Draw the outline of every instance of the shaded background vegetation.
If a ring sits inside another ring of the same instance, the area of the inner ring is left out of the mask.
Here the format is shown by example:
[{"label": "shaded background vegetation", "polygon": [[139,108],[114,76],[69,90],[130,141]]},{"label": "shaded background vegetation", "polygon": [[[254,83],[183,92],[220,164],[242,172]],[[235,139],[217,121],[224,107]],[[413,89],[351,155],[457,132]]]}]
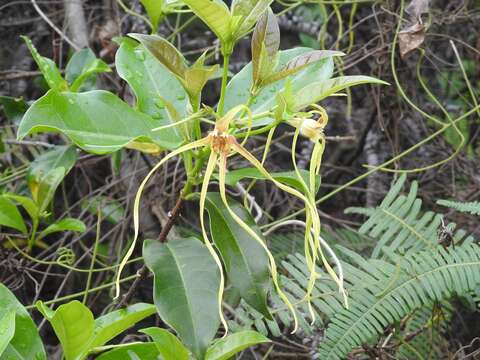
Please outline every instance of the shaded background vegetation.
[{"label": "shaded background vegetation", "polygon": [[[432,116],[442,120],[455,119],[473,109],[480,98],[480,2],[472,0],[432,1],[353,1],[275,2],[272,9],[279,15],[283,49],[298,46],[342,50],[347,54],[336,67],[346,75],[370,75],[389,82],[390,86],[362,86],[353,89],[344,97],[330,98],[322,103],[329,113],[330,121],[326,131],[328,144],[323,164],[320,209],[325,230],[334,234],[344,229],[356,229],[361,223],[361,216],[343,214],[348,206],[374,207],[383,198],[397,174],[392,171],[411,170],[410,180],[417,179],[425,207],[435,211],[437,199],[478,200],[480,192],[480,111],[476,111],[457,124],[464,138],[450,128],[427,142],[420,143],[437,130]],[[1,0],[0,8],[0,95],[33,100],[45,93],[46,87],[20,35],[28,35],[42,55],[50,57],[63,69],[73,49],[52,26],[52,24],[80,48],[87,46],[112,67],[117,46],[111,39],[132,32],[148,33],[149,29],[139,15],[145,13],[138,1],[95,0],[29,1]],[[88,231],[79,236],[71,233],[47,238],[44,247],[34,249],[34,257],[43,261],[55,261],[63,249],[73,256],[75,266],[88,267],[96,238],[97,210],[102,213],[101,231],[98,240],[100,259],[105,264],[115,264],[131,237],[131,209],[134,194],[142,177],[155,161],[155,157],[128,151],[122,151],[114,156],[94,156],[82,153],[74,168],[60,187],[51,210],[56,218],[65,215],[83,220],[88,226]],[[85,289],[85,275],[28,259],[9,246],[4,233],[0,234],[0,281],[10,287],[24,304],[32,304],[38,299],[57,301]],[[18,142],[15,135],[20,113],[11,110],[11,104],[2,99],[5,111],[0,114],[0,187],[5,191],[23,193],[27,191],[25,176],[29,163],[45,150],[66,141],[61,136],[49,134]],[[172,160],[151,182],[143,204],[141,226],[144,238],[156,238],[166,220],[185,178],[176,160]],[[215,37],[189,13],[167,16],[157,32],[170,39],[187,56],[196,56],[208,49],[212,51],[211,63],[220,61]],[[448,334],[444,354],[445,358],[464,358],[478,349],[478,315],[458,302],[444,331]],[[275,341],[270,358],[313,358],[322,335],[322,327],[310,334],[300,333],[292,337],[286,327]],[[274,187],[259,182],[253,192],[271,219],[278,219],[298,209],[299,204]],[[288,169],[290,162],[291,128],[281,126],[279,138],[274,143],[266,166],[273,171]],[[134,97],[123,80],[113,73],[98,75],[96,87],[113,91],[130,104]],[[112,308],[112,285],[88,293],[88,303],[97,315]],[[230,70],[234,74],[250,60],[250,41],[246,38],[239,43],[232,59]],[[186,204],[175,232],[198,228],[198,218],[194,205]],[[476,236],[480,235],[480,225],[474,217],[452,213],[445,216]],[[350,357],[391,358],[373,345],[353,352]],[[219,98],[218,80],[208,85],[202,102],[212,105]],[[299,165],[306,168],[312,144],[305,139],[298,148]],[[333,194],[342,185],[393,158],[387,170],[378,170]],[[101,272],[93,276],[91,289],[111,282],[113,273]],[[270,240],[284,243],[271,245],[293,253],[301,244],[278,237]],[[151,283],[145,280],[134,298],[151,302]],[[48,326],[41,327],[45,339],[49,339],[50,353],[58,355],[57,343]],[[262,347],[244,354],[245,358],[261,358],[267,349]],[[128,265],[130,276],[140,267],[139,262]],[[119,339],[125,341],[139,337],[132,332]],[[358,246],[358,251],[373,246],[366,240]],[[259,141],[254,154],[261,156],[263,141]],[[237,161],[232,167],[243,167],[242,161]]]}]

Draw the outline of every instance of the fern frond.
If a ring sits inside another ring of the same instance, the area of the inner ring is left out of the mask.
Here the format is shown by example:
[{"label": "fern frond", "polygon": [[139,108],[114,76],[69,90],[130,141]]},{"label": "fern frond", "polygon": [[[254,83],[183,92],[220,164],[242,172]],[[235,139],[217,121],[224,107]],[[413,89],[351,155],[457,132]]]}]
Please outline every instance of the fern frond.
[{"label": "fern frond", "polygon": [[376,240],[366,235],[358,233],[357,231],[347,228],[338,228],[340,229],[330,230],[322,229],[322,236],[325,240],[325,241],[331,245],[338,244],[349,248],[356,251],[361,252],[374,247]]},{"label": "fern frond", "polygon": [[301,232],[290,232],[286,233],[275,233],[267,236],[267,241],[272,253],[276,259],[283,259],[288,255],[303,251],[304,241],[304,234]]},{"label": "fern frond", "polygon": [[[447,332],[447,325],[451,318],[452,310],[450,304],[445,303],[440,306],[428,306],[419,309],[409,316],[404,325],[402,334],[398,337],[401,344],[396,351],[395,358],[403,360],[407,360],[419,358],[426,359],[440,359],[447,353],[446,348],[448,348],[448,341],[444,336]],[[409,336],[414,336],[409,340]]]},{"label": "fern frond", "polygon": [[348,250],[344,249],[352,259],[359,266],[365,269],[367,274],[359,271],[358,281],[364,281],[353,292],[350,309],[342,309],[336,313],[327,329],[319,350],[322,359],[343,359],[352,349],[378,337],[388,325],[398,321],[416,309],[447,298],[455,294],[461,295],[474,290],[480,283],[480,246],[473,244],[464,244],[453,248],[445,249],[439,246],[435,249],[407,255],[403,257],[395,254],[389,254],[393,261],[371,260],[364,260],[359,255]]},{"label": "fern frond", "polygon": [[[281,272],[285,274],[281,278],[282,288],[291,302],[294,306],[299,323],[299,332],[309,336],[316,330],[323,327],[328,319],[343,308],[343,299],[335,282],[330,279],[327,273],[317,267],[317,272],[322,276],[316,283],[312,293],[311,301],[315,317],[315,322],[312,327],[311,317],[305,297],[306,291],[309,281],[310,272],[307,267],[305,258],[298,253],[288,256],[281,264]],[[284,329],[283,333],[291,331],[293,324],[293,318],[285,306],[273,292],[271,298],[271,312],[276,321],[266,320],[261,314],[256,312],[243,302],[234,312],[234,317],[228,325],[233,331],[244,330],[254,328],[265,335],[270,334],[278,338],[282,333],[280,326]]]},{"label": "fern frond", "polygon": [[[354,230],[346,228],[342,228],[333,230],[328,230],[323,227],[321,235],[325,240],[326,242],[332,246],[338,244],[345,246],[357,251],[361,251],[372,248],[375,242],[375,240]],[[299,232],[291,231],[292,232],[280,233],[275,233],[267,236],[267,241],[272,253],[277,260],[285,259],[288,255],[303,251],[304,241],[304,236],[303,232]]]},{"label": "fern frond", "polygon": [[437,204],[448,207],[449,208],[454,209],[460,212],[467,213],[474,215],[480,215],[480,202],[476,201],[477,202],[461,202],[445,200],[439,200],[438,199]]},{"label": "fern frond", "polygon": [[[425,248],[434,248],[438,243],[438,233],[442,220],[442,215],[430,211],[423,213],[421,210],[422,200],[416,197],[418,188],[417,181],[413,182],[407,196],[399,194],[406,180],[406,176],[402,175],[394,184],[384,199],[379,206],[373,209],[355,208],[349,208],[344,212],[367,215],[369,218],[359,229],[359,234],[366,234],[379,240],[372,253],[372,258],[377,258],[383,255],[385,248],[389,248],[390,250],[419,251]],[[465,234],[465,231],[455,235],[455,241],[462,241]],[[449,228],[455,228],[453,223]]]}]

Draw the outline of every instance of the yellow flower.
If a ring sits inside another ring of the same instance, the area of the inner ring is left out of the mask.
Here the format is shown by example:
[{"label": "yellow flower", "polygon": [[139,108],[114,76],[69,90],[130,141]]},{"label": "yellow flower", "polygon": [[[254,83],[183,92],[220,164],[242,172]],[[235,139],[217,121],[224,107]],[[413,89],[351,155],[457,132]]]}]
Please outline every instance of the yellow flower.
[{"label": "yellow flower", "polygon": [[304,119],[301,124],[300,127],[300,134],[314,142],[317,142],[323,135],[323,125],[319,122],[313,119]]},{"label": "yellow flower", "polygon": [[[318,105],[314,105],[315,110],[310,111],[306,113],[300,113],[305,116],[295,117],[287,121],[290,125],[298,129],[299,129],[301,135],[309,139],[313,142],[317,142],[324,137],[324,128],[328,121],[328,116],[324,108]],[[312,117],[315,115],[319,115],[318,120],[314,120]]]}]

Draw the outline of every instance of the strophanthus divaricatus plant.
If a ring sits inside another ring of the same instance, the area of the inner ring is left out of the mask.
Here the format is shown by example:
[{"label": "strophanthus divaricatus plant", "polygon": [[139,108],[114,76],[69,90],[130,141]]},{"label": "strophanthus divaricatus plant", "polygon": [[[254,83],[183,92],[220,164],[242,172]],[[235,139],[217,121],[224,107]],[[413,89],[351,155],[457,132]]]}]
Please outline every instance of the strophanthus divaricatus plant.
[{"label": "strophanthus divaricatus plant", "polygon": [[[168,41],[156,35],[133,34],[118,41],[120,46],[116,56],[116,71],[128,82],[136,97],[136,105],[132,108],[109,92],[97,90],[83,92],[73,91],[65,81],[58,87],[53,79],[51,89],[28,110],[19,128],[19,137],[41,131],[61,132],[82,149],[95,153],[106,154],[128,147],[152,153],[170,150],[150,171],[143,180],[136,194],[134,204],[134,239],[118,267],[116,289],[118,298],[122,273],[136,246],[140,233],[140,209],[141,197],[147,183],[157,170],[174,157],[181,156],[187,178],[180,194],[181,199],[199,201],[199,217],[203,246],[191,238],[160,244],[144,241],[144,260],[156,277],[154,295],[157,309],[163,320],[176,330],[180,338],[198,358],[202,358],[221,321],[227,333],[227,324],[222,311],[223,293],[226,281],[239,290],[240,296],[266,317],[271,317],[268,307],[267,296],[271,284],[290,310],[297,326],[294,306],[283,292],[274,258],[250,213],[227,195],[230,158],[239,157],[249,162],[256,179],[268,180],[275,186],[300,200],[305,210],[305,219],[286,222],[272,227],[301,224],[305,229],[305,256],[310,275],[304,300],[309,304],[315,282],[319,276],[315,266],[322,266],[336,283],[346,306],[347,298],[343,285],[343,274],[340,263],[332,250],[321,237],[321,223],[316,201],[322,157],[326,144],[324,132],[328,119],[325,109],[316,103],[353,85],[384,82],[367,76],[347,76],[332,78],[334,57],[343,56],[342,52],[301,48],[279,51],[279,30],[275,15],[269,7],[271,1],[235,0],[230,9],[221,1],[201,0],[185,0],[186,5],[218,36],[224,58],[219,102],[215,109],[201,104],[202,89],[217,70],[218,65],[206,65],[209,54],[204,54],[190,65],[183,55]],[[267,169],[265,164],[277,127],[286,123],[295,129],[291,149],[293,168],[288,181]],[[228,64],[236,42],[254,28],[252,39],[252,61],[228,82]],[[298,168],[295,156],[299,136],[308,138],[314,143],[308,172]],[[254,135],[266,135],[264,155],[260,161],[248,150],[248,139]],[[198,319],[195,305],[201,306],[203,311],[206,303],[217,312],[205,318]],[[42,71],[47,71],[50,79],[62,78],[60,72],[48,61]],[[213,177],[218,179],[219,199],[207,191]],[[202,269],[195,273],[195,290],[188,283],[191,269]],[[214,260],[195,258],[192,254],[204,251]],[[233,222],[236,226],[218,230],[215,226]],[[207,209],[210,217],[210,232],[205,221]],[[247,203],[253,199],[247,194],[254,182],[245,191]],[[211,211],[222,218],[216,224]],[[195,291],[204,287],[210,291],[200,294]],[[74,90],[82,89],[78,83]]]},{"label": "strophanthus divaricatus plant", "polygon": [[[233,212],[228,203],[225,191],[225,180],[227,169],[227,158],[236,155],[242,156],[267,179],[286,192],[302,200],[305,206],[306,219],[305,224],[305,250],[307,265],[311,273],[310,280],[305,298],[310,307],[310,297],[318,275],[314,269],[319,259],[338,286],[346,305],[348,304],[343,285],[343,278],[337,275],[323,254],[320,238],[320,218],[315,203],[316,183],[320,168],[322,155],[325,147],[325,139],[323,131],[328,119],[326,111],[316,104],[311,104],[313,110],[307,112],[295,111],[297,104],[292,95],[292,84],[289,76],[299,73],[310,65],[331,57],[344,55],[336,51],[311,51],[293,58],[277,71],[279,53],[278,49],[279,39],[278,25],[272,12],[269,8],[260,18],[254,32],[252,40],[252,79],[247,103],[237,105],[222,117],[223,91],[215,114],[218,118],[212,130],[203,138],[185,145],[167,155],[153,168],[141,184],[136,196],[134,216],[135,228],[135,242],[139,233],[139,216],[140,198],[144,187],[151,176],[165,163],[173,157],[195,149],[200,149],[200,153],[209,154],[202,182],[200,197],[200,218],[202,233],[205,244],[218,266],[222,269],[221,261],[210,241],[204,224],[205,200],[210,180],[217,166],[219,171],[218,177],[221,197],[231,217],[262,246],[269,258],[269,266],[274,286],[279,295],[291,311],[295,321],[294,332],[297,326],[295,311],[292,305],[281,289],[279,282],[275,261],[263,239]],[[265,168],[243,145],[253,132],[254,120],[264,118],[269,116],[277,117],[263,128],[257,129],[256,133],[269,132],[265,151],[268,151],[276,126],[285,121],[296,129],[292,149],[292,159],[296,176],[302,185],[302,192],[276,180]],[[276,98],[277,104],[270,111],[254,115],[249,107],[263,88],[286,78],[285,90]],[[311,157],[308,184],[304,180],[296,164],[295,156],[296,144],[300,134],[315,143]],[[155,55],[159,49],[165,49],[164,40],[157,37],[154,42],[163,44],[156,47],[151,37],[135,34],[131,36],[138,40]],[[221,270],[221,281],[219,289],[219,312],[223,325],[227,328],[221,308],[222,293],[224,288],[224,278]],[[168,67],[168,54],[155,56]],[[128,259],[134,247],[134,243],[122,264]],[[361,82],[374,81],[370,78],[361,78]],[[244,138],[241,144],[236,139]],[[175,56],[174,63],[179,58]],[[341,266],[337,260],[337,267]]]}]

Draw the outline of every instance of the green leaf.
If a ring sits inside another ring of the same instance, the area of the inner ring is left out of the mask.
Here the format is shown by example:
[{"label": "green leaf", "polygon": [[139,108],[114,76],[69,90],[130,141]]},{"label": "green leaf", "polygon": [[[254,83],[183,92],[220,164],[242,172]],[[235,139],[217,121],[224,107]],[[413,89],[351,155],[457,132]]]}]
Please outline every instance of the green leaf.
[{"label": "green leaf", "polygon": [[[135,93],[137,100],[137,106],[139,110],[151,116],[155,121],[155,127],[171,124],[187,116],[188,100],[188,96],[177,78],[148,51],[142,45],[131,39],[127,38],[123,38],[115,60],[117,71],[122,78],[126,80]],[[179,145],[183,141],[177,129],[171,128],[162,130],[163,138],[167,139]]]},{"label": "green leaf", "polygon": [[345,55],[344,53],[339,51],[321,50],[313,50],[313,51],[302,54],[289,61],[281,70],[272,74],[263,80],[262,85],[264,86],[275,82],[285,78],[290,75],[294,74],[300,71],[310,65],[323,59],[337,56],[341,56]]},{"label": "green leaf", "polygon": [[101,354],[94,359],[99,360],[133,360],[135,355],[142,360],[158,360],[160,355],[155,344],[153,343],[135,343],[133,344],[126,344],[122,346]]},{"label": "green leaf", "polygon": [[78,157],[76,149],[71,146],[58,146],[53,149],[45,152],[39,156],[30,164],[27,175],[27,182],[32,183],[39,184],[52,169],[63,168],[67,174],[74,166]]},{"label": "green leaf", "polygon": [[39,213],[42,214],[47,208],[50,203],[53,199],[56,190],[64,178],[66,174],[64,168],[59,167],[49,171],[40,183],[34,199],[38,207]]},{"label": "green leaf", "polygon": [[85,358],[90,347],[89,343],[94,330],[95,324],[93,315],[89,309],[79,301],[75,300],[65,304],[61,305],[54,311],[47,306],[41,301],[36,302],[36,307],[51,324],[62,346],[66,360],[79,360]]},{"label": "green leaf", "polygon": [[156,327],[145,328],[139,331],[150,336],[154,342],[157,348],[164,360],[189,360],[189,352],[183,345],[176,336],[169,332],[168,330]]},{"label": "green leaf", "polygon": [[[78,157],[76,149],[70,146],[60,146],[45,152],[34,160],[30,165],[27,174],[27,182],[34,200],[42,211],[50,202],[58,186],[63,179],[74,166]],[[61,169],[62,171],[56,170]]]},{"label": "green leaf", "polygon": [[228,42],[231,35],[230,31],[231,15],[228,8],[224,2],[220,0],[184,0],[183,2],[189,6],[194,13],[196,15],[208,26],[223,43]]},{"label": "green leaf", "polygon": [[243,331],[229,335],[225,338],[218,340],[208,348],[205,360],[228,360],[236,354],[241,351],[257,344],[270,342],[272,341],[263,335],[255,331]]},{"label": "green leaf", "polygon": [[[218,65],[207,67],[203,65],[205,54],[200,57],[190,69],[186,64],[186,61],[182,54],[169,42],[161,37],[156,35],[132,34],[128,35],[137,40],[165,67],[176,76],[189,96],[192,104],[196,104],[202,90],[206,83],[216,72]],[[171,88],[166,87],[165,93],[171,93]]]},{"label": "green leaf", "polygon": [[[229,171],[226,175],[225,181],[227,185],[234,186],[240,181],[245,178],[261,180],[265,180],[266,178],[258,169],[254,168],[243,168],[241,169]],[[270,175],[276,180],[290,186],[294,187],[300,191],[304,191],[305,190],[301,182],[296,175],[295,171],[287,171],[283,172],[275,172]],[[309,184],[309,172],[303,169],[299,169],[305,183]],[[320,185],[320,176],[317,176],[316,179],[317,192]]]},{"label": "green leaf", "polygon": [[27,102],[21,98],[17,98],[6,96],[0,96],[0,104],[3,108],[6,118],[15,123],[19,122],[28,108]]},{"label": "green leaf", "polygon": [[[241,296],[251,306],[268,318],[272,319],[267,304],[267,298],[271,283],[268,257],[261,245],[232,218],[218,193],[207,193],[206,208],[209,214],[211,235],[222,257],[229,280],[234,287],[238,289]],[[263,236],[252,217],[241,204],[230,199],[229,204],[233,211],[262,238]]]},{"label": "green leaf", "polygon": [[96,196],[96,197],[84,200],[81,205],[82,209],[87,209],[88,211],[96,216],[99,210],[100,210],[101,217],[107,220],[113,224],[116,224],[123,220],[125,211],[121,203],[114,199],[110,198],[106,196]]},{"label": "green leaf", "polygon": [[82,93],[60,92],[50,90],[47,94],[35,102],[26,113],[19,127],[17,136],[20,140],[29,134],[48,131],[64,133],[68,137],[78,146],[87,151],[99,154],[111,153],[123,147],[135,147],[139,145],[134,142],[141,142],[153,143],[160,147],[169,149],[176,148],[179,144],[176,139],[172,139],[163,131],[150,131],[159,124],[148,116],[136,111],[110,92],[99,90]]},{"label": "green leaf", "polygon": [[86,227],[84,223],[80,220],[72,218],[64,218],[57,222],[50,225],[39,234],[38,239],[40,239],[53,233],[65,231],[73,231],[82,233],[86,231]]},{"label": "green leaf", "polygon": [[[0,360],[28,360],[32,359],[39,360],[47,360],[46,354],[35,324],[26,310],[23,306],[10,291],[7,287],[0,283],[0,318],[4,318],[5,314],[13,311],[15,315],[14,334],[10,340],[4,351],[0,351]],[[5,334],[2,334],[0,342],[2,341]]]},{"label": "green leaf", "polygon": [[160,21],[165,15],[164,11],[163,13],[164,1],[162,0],[140,0],[140,2],[144,7],[150,19],[152,26],[152,33],[156,32]]},{"label": "green leaf", "polygon": [[7,347],[9,343],[13,337],[15,332],[15,311],[11,309],[7,309],[7,311],[2,310],[0,313],[0,357]]},{"label": "green leaf", "polygon": [[4,198],[5,197],[13,200],[22,206],[26,211],[29,215],[30,217],[33,221],[37,221],[39,216],[39,209],[36,204],[31,198],[25,196],[9,193],[3,194]]},{"label": "green leaf", "polygon": [[56,65],[51,59],[41,56],[29,38],[25,36],[20,36],[24,40],[32,55],[47,83],[50,88],[60,91],[64,91],[68,90],[68,84],[63,78],[59,70]]},{"label": "green leaf", "polygon": [[235,32],[234,37],[238,39],[246,35],[255,24],[260,17],[269,7],[273,0],[234,0],[232,3],[232,13],[233,17],[237,17],[241,19],[238,21],[239,25]]},{"label": "green leaf", "polygon": [[[72,56],[65,69],[65,77],[70,86],[71,91],[77,91],[81,88],[85,81],[92,78],[94,74],[112,71],[107,64],[101,60],[97,58],[91,49],[86,48],[77,52]],[[87,87],[89,91],[94,87],[94,83]]]},{"label": "green leaf", "polygon": [[214,76],[218,68],[218,64],[213,66],[205,67],[195,67],[187,70],[185,74],[185,79],[183,82],[183,84],[190,97],[192,104],[196,102],[200,97],[201,92],[208,80]]},{"label": "green leaf", "polygon": [[253,33],[251,45],[252,51],[253,83],[256,85],[260,84],[264,78],[268,76],[274,69],[276,65],[276,60],[278,53],[280,42],[280,32],[277,20],[271,9],[269,8],[258,21]]},{"label": "green leaf", "polygon": [[15,205],[7,198],[3,196],[0,196],[0,226],[4,226],[15,229],[26,235],[27,231],[23,218]]},{"label": "green leaf", "polygon": [[[285,87],[287,78],[289,80],[294,91],[305,86],[313,81],[324,81],[330,78],[333,72],[333,60],[330,58],[326,58],[317,62],[311,64],[302,70],[281,80],[263,87],[250,105],[253,114],[257,114],[262,112],[271,110],[276,104],[276,97]],[[231,79],[227,87],[225,102],[225,112],[240,104],[246,104],[250,96],[250,90],[252,87],[252,64],[249,63],[238,73]],[[300,55],[311,51],[311,49],[305,48],[296,48],[294,49],[279,52],[278,63],[277,67],[281,68],[285,66],[287,62]],[[265,118],[253,121],[253,126],[258,126],[268,124],[272,122],[273,118]]]},{"label": "green leaf", "polygon": [[182,341],[198,358],[202,358],[210,342],[214,338],[220,322],[218,311],[218,295],[220,280],[219,270],[214,260],[205,245],[195,238],[185,238],[163,244],[152,240],[145,240],[143,248],[143,254],[146,265],[154,274],[154,300],[161,318],[176,331]]},{"label": "green leaf", "polygon": [[341,77],[333,78],[326,81],[315,81],[305,86],[295,93],[293,109],[291,110],[297,111],[317,102],[342,90],[349,87],[361,84],[368,84],[366,83],[389,85],[387,82],[368,76],[343,76]]},{"label": "green leaf", "polygon": [[91,348],[103,345],[138,322],[151,315],[155,314],[156,308],[154,305],[145,303],[139,303],[114,311],[100,317],[95,320],[95,328],[91,344]]},{"label": "green leaf", "polygon": [[61,305],[54,311],[40,301],[36,302],[36,307],[51,324],[62,346],[66,360],[80,360],[85,359],[90,351],[97,347],[101,346],[141,320],[155,312],[155,307],[150,304],[139,303],[104,315],[94,321],[93,315],[87,307],[78,301],[74,300],[66,304]]},{"label": "green leaf", "polygon": [[149,35],[130,33],[129,36],[134,39],[140,42],[155,58],[171,72],[181,78],[184,78],[184,74],[187,69],[186,61],[182,54],[169,42],[165,39],[157,35]]},{"label": "green leaf", "polygon": [[320,50],[320,44],[319,40],[315,37],[313,37],[303,33],[301,33],[299,34],[300,44],[301,42],[302,46],[309,47],[316,50]]}]

